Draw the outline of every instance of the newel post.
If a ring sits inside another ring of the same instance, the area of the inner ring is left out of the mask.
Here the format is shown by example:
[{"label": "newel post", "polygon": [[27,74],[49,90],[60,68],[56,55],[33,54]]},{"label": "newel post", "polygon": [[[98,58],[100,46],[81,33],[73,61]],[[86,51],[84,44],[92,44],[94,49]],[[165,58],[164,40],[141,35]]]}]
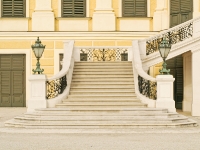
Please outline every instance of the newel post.
[{"label": "newel post", "polygon": [[176,112],[175,103],[174,99],[173,98],[173,83],[175,79],[174,79],[172,75],[157,75],[156,79],[157,83],[157,95],[156,108],[167,108],[168,110],[168,112]]},{"label": "newel post", "polygon": [[31,75],[29,79],[30,83],[30,98],[28,102],[28,107],[27,112],[32,112],[36,109],[41,108],[47,108],[46,93],[46,75],[40,74],[38,75]]}]

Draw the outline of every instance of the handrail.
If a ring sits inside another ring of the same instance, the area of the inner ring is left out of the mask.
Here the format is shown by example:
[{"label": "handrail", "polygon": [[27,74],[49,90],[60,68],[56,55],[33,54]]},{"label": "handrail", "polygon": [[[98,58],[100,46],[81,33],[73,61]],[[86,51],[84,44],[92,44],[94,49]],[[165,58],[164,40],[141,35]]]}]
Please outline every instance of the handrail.
[{"label": "handrail", "polygon": [[168,39],[169,40],[171,44],[175,44],[181,41],[183,41],[188,38],[193,37],[193,22],[200,19],[200,17],[196,17],[198,18],[192,19],[181,24],[164,31],[161,32],[161,33],[146,39],[140,40],[138,41],[141,42],[146,42],[146,55],[149,55],[157,51],[158,51],[158,44],[162,41],[164,37]]},{"label": "handrail", "polygon": [[140,98],[140,94],[141,94],[145,96],[149,99],[151,99],[156,100],[157,96],[157,86],[156,79],[150,76],[143,70],[142,65],[142,64],[139,51],[138,40],[134,40],[132,43],[133,49],[133,65],[134,73],[135,85],[136,93]]},{"label": "handrail", "polygon": [[68,41],[70,42],[66,42],[64,46],[65,47],[64,52],[63,65],[62,70],[52,77],[47,79],[46,82],[47,88],[46,95],[47,99],[52,99],[56,97],[60,94],[62,94],[65,90],[67,86],[67,82],[68,78],[67,77],[69,73],[70,67],[73,62],[73,51],[74,41]]}]

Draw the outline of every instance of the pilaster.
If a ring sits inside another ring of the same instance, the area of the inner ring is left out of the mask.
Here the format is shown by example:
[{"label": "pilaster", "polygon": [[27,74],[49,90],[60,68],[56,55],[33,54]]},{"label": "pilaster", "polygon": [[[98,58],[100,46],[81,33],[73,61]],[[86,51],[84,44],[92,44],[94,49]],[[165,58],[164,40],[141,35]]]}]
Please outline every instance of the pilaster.
[{"label": "pilaster", "polygon": [[192,116],[200,116],[200,89],[199,91],[200,87],[200,77],[199,79],[200,69],[199,65],[200,63],[200,50],[199,48],[195,50],[192,50],[192,93],[193,97],[192,104]]},{"label": "pilaster", "polygon": [[153,30],[156,31],[164,30],[169,28],[169,13],[167,8],[168,4],[168,0],[157,0],[157,5],[155,13],[154,11],[153,22]]},{"label": "pilaster", "polygon": [[116,29],[116,20],[115,13],[113,11],[112,4],[112,0],[96,0],[96,8],[94,13],[93,14],[93,31],[115,31]]},{"label": "pilaster", "polygon": [[184,111],[191,112],[192,104],[192,56],[191,52],[186,52],[188,53],[183,54],[183,65],[184,81],[184,88],[183,105],[182,110]]},{"label": "pilaster", "polygon": [[55,29],[55,20],[54,13],[52,11],[51,4],[51,0],[36,0],[36,5],[35,10],[32,15],[32,31],[54,31]]},{"label": "pilaster", "polygon": [[193,18],[196,18],[200,16],[200,0],[193,0]]},{"label": "pilaster", "polygon": [[156,79],[157,83],[157,93],[156,108],[167,108],[168,110],[168,112],[176,112],[175,106],[175,102],[173,98],[173,83],[175,79],[174,79],[172,75],[157,75]]}]

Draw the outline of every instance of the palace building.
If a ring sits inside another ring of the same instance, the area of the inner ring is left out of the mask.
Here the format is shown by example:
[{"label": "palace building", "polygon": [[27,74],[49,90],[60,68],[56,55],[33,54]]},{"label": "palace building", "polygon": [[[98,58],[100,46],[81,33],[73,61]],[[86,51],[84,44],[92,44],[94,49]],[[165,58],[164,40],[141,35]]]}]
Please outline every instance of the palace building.
[{"label": "palace building", "polygon": [[[200,61],[199,57],[200,53],[200,0],[0,0],[0,17],[0,107],[30,107],[29,112],[37,108],[62,107],[67,107],[68,102],[60,104],[64,98],[72,96],[104,95],[106,98],[106,94],[112,97],[128,97],[128,94],[122,92],[135,92],[136,96],[142,103],[136,106],[140,107],[144,105],[149,108],[161,108],[165,106],[170,110],[180,109],[183,111],[189,112],[194,116],[200,116],[200,80],[198,76],[200,69],[199,65]],[[156,78],[160,73],[163,61],[158,49],[159,45],[163,39],[167,39],[172,46],[166,61],[169,70],[173,78],[167,79],[162,79]],[[45,47],[44,51],[40,60],[40,67],[44,70],[43,74],[47,76],[33,75],[33,71],[36,67],[37,60],[31,46],[35,44],[37,37]],[[126,65],[131,65],[133,70],[132,74],[134,82],[129,85],[128,80],[131,76]],[[101,89],[101,84],[113,80],[113,82]],[[34,98],[40,100],[41,94],[45,102],[33,102]],[[89,73],[92,66],[99,62],[93,73]],[[118,84],[127,88],[123,89],[114,84],[117,80],[121,80]],[[104,69],[117,72],[103,74]],[[167,103],[161,101],[159,102],[159,98],[166,101],[169,99],[174,101]],[[90,106],[99,107],[88,102],[87,109]],[[105,108],[109,106],[115,108],[116,106],[109,103]],[[71,70],[71,75],[63,76],[70,72],[70,68],[75,68]],[[129,91],[129,86],[133,86],[133,91]],[[93,85],[88,84],[92,78]],[[80,88],[77,92],[73,87]],[[80,82],[76,77],[81,78]],[[115,66],[117,62],[120,66]],[[73,59],[74,63],[69,62]],[[120,69],[121,62],[123,65]],[[120,106],[124,106],[121,102]]]}]

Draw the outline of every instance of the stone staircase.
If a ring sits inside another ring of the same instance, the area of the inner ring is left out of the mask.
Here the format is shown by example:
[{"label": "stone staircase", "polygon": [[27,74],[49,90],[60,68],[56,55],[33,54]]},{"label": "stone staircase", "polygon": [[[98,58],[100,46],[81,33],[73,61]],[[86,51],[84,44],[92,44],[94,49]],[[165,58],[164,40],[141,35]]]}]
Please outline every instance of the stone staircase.
[{"label": "stone staircase", "polygon": [[187,118],[177,113],[168,113],[167,109],[149,108],[138,99],[135,94],[133,73],[132,66],[132,62],[76,62],[74,68],[73,77],[69,96],[54,108],[38,109],[33,113],[27,113],[21,116],[18,116],[13,119],[6,122],[4,126],[11,127],[40,128],[49,128],[56,129],[60,128],[71,129],[112,129],[110,128],[118,129],[163,127],[190,126],[195,126],[196,122]]}]

